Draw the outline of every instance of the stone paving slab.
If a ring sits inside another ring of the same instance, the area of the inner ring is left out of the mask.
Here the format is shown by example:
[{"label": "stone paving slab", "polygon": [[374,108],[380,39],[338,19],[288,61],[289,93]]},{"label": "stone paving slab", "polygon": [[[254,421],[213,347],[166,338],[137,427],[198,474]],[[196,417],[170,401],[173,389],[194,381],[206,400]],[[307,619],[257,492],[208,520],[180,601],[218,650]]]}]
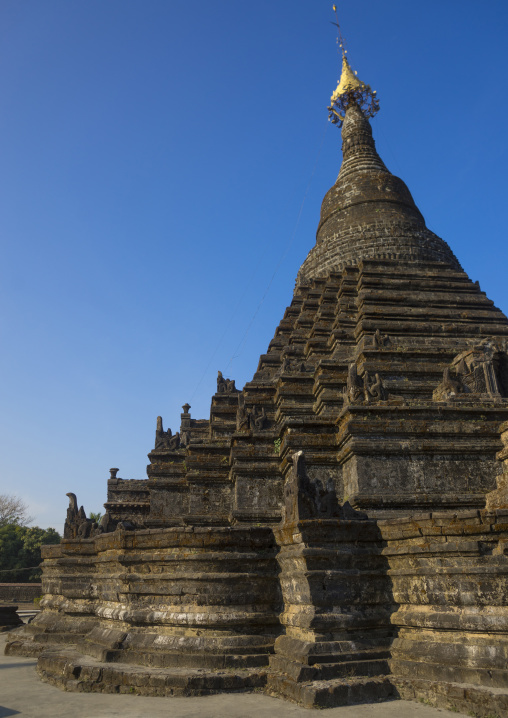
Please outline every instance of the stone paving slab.
[{"label": "stone paving slab", "polygon": [[460,718],[461,714],[453,713],[421,704],[404,701],[395,701],[372,705],[351,706],[328,709],[324,712],[306,709],[259,693],[225,694],[194,698],[156,698],[122,695],[68,693],[41,682],[35,672],[36,660],[4,655],[5,636],[0,636],[0,718],[15,716],[27,718],[222,718],[262,718],[274,716],[278,718],[316,718],[321,715],[330,718],[445,718],[450,717]]}]

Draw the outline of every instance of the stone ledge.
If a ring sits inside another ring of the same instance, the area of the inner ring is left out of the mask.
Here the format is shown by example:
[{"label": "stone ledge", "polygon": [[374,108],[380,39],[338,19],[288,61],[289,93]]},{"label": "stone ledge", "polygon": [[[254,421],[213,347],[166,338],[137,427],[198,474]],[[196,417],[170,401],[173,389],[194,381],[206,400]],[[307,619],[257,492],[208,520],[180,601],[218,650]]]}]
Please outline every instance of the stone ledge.
[{"label": "stone ledge", "polygon": [[299,704],[306,708],[323,708],[384,701],[393,699],[397,697],[396,690],[388,677],[340,678],[327,681],[316,681],[304,683],[298,683],[286,676],[269,674],[266,688],[266,692],[270,695],[286,699]]},{"label": "stone ledge", "polygon": [[442,681],[436,681],[417,679],[407,679],[392,675],[390,678],[401,699],[416,701],[448,710],[457,711],[480,718],[508,718],[508,694],[505,689],[485,688],[464,683],[450,683]]},{"label": "stone ledge", "polygon": [[42,680],[68,691],[85,692],[126,693],[151,696],[191,696],[208,695],[221,692],[248,691],[262,688],[266,685],[267,671],[256,669],[209,670],[203,669],[176,668],[166,669],[135,666],[119,663],[111,664],[99,662],[72,651],[46,651],[40,655],[37,670]]}]

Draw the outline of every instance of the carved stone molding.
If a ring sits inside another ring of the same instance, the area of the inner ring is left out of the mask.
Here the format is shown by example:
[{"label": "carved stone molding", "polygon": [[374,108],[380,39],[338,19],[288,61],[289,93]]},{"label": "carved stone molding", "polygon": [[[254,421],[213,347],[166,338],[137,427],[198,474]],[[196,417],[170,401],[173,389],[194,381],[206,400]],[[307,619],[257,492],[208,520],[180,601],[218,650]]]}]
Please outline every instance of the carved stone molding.
[{"label": "carved stone molding", "polygon": [[450,366],[444,369],[442,381],[434,391],[433,396],[433,401],[446,401],[458,398],[506,398],[508,394],[508,357],[503,348],[487,340],[476,346],[461,353],[455,357]]}]

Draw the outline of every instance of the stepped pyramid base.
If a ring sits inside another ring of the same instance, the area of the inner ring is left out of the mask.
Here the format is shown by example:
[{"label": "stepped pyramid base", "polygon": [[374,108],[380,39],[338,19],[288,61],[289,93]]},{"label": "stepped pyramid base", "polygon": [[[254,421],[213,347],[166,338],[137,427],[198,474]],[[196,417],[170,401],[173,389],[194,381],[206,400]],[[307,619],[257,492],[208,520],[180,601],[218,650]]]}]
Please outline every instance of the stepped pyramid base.
[{"label": "stepped pyramid base", "polygon": [[134,665],[126,663],[106,663],[87,657],[73,650],[46,650],[39,657],[37,671],[42,680],[67,691],[113,693],[124,693],[148,696],[201,696],[224,692],[247,691],[265,688],[267,677],[267,669],[237,669],[211,670],[195,668],[175,668],[165,669]]},{"label": "stepped pyramid base", "polygon": [[343,653],[339,662],[305,665],[276,654],[270,657],[270,667],[249,668],[211,669],[184,667],[157,668],[124,662],[105,662],[80,653],[78,644],[61,647],[28,640],[22,634],[21,628],[9,635],[7,654],[39,657],[37,671],[42,680],[63,690],[78,692],[95,692],[167,697],[205,696],[219,693],[263,691],[268,695],[291,701],[306,708],[326,708],[399,699],[418,702],[468,714],[472,711],[479,718],[508,718],[508,691],[504,688],[405,676],[399,672],[396,661],[391,661],[392,674],[383,651],[359,651],[355,657]]}]

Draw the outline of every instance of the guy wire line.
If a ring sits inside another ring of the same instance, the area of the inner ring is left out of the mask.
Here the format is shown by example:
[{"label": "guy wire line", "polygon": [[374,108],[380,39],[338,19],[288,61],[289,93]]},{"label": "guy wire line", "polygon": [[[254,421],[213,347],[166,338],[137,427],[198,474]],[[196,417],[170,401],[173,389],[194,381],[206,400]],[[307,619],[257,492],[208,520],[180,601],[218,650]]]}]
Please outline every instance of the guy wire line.
[{"label": "guy wire line", "polygon": [[294,242],[306,199],[310,189],[312,182],[321,154],[328,125],[328,121],[324,128],[317,156],[300,206],[295,225],[289,241],[271,277],[264,293],[253,315],[241,340],[230,359],[225,369],[226,370],[231,366],[232,362],[237,356],[243,345],[261,307],[269,291],[277,273],[287,256]]},{"label": "guy wire line", "polygon": [[346,43],[341,30],[338,17],[337,8],[335,4],[333,4],[332,8],[335,14],[336,19],[336,23],[330,23],[337,27],[337,41],[336,39],[337,47],[337,51],[339,56],[343,56],[347,54]]},{"label": "guy wire line", "polygon": [[[285,250],[281,258],[255,311],[240,343],[227,364],[225,371],[229,368],[237,353],[243,344],[254,321],[267,295],[275,277],[281,265],[285,259],[294,241],[306,198],[308,194],[321,154],[328,125],[328,121],[325,126],[318,152],[307,187],[304,194],[290,241]],[[205,369],[194,390],[189,401],[191,403],[204,379],[213,360],[223,342],[238,309],[242,303],[249,289],[255,274],[263,257],[260,258],[255,268],[240,300],[236,305],[216,346],[210,357]]]}]

